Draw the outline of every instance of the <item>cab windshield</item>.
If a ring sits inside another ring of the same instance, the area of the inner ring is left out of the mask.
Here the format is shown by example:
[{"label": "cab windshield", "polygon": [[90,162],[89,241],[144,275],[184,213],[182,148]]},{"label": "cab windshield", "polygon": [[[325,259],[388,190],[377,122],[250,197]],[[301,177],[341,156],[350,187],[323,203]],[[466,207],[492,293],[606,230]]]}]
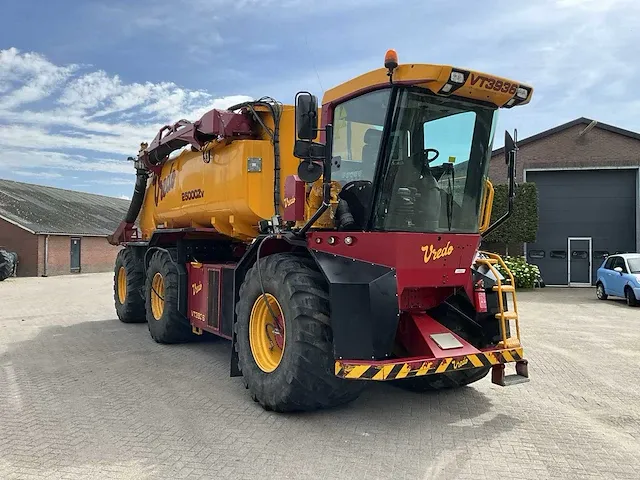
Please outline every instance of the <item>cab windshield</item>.
[{"label": "cab windshield", "polygon": [[399,92],[394,110],[390,136],[384,156],[387,160],[378,205],[375,211],[374,228],[381,230],[394,230],[424,232],[446,232],[473,233],[478,231],[480,207],[492,146],[497,110],[454,99],[438,97],[420,90],[404,89]]},{"label": "cab windshield", "polygon": [[[478,231],[479,212],[491,152],[497,110],[456,99],[439,97],[423,89],[411,88],[398,88],[395,92],[389,88],[364,94],[336,106],[334,113],[333,155],[335,167],[331,176],[350,192],[341,196],[347,200],[356,218],[357,228],[391,231],[474,233]],[[349,188],[354,181],[358,188]]]}]

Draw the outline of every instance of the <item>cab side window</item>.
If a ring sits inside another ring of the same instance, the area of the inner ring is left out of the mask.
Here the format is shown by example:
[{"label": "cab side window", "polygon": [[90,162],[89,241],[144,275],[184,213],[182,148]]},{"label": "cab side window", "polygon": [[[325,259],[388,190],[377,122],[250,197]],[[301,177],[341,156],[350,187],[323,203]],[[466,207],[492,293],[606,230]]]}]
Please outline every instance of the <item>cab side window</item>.
[{"label": "cab side window", "polygon": [[389,92],[385,90],[380,90],[348,100],[336,106],[334,112],[333,156],[339,163],[339,167],[333,169],[332,178],[344,185],[352,181],[365,180],[373,183],[379,151],[381,146],[382,136],[388,100]]}]

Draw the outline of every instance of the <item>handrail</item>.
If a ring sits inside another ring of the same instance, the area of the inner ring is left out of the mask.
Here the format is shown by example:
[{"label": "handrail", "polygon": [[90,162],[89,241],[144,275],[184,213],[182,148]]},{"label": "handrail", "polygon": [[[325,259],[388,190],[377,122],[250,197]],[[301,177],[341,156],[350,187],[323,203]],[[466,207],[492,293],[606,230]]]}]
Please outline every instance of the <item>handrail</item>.
[{"label": "handrail", "polygon": [[[500,327],[503,347],[509,347],[515,339],[520,346],[520,336],[519,319],[515,287],[515,281],[511,272],[501,257],[494,253],[480,251],[479,253],[485,255],[490,258],[480,258],[476,259],[476,263],[487,265],[487,266],[496,278],[496,284],[493,289],[498,293],[498,299],[499,313],[496,314],[496,318],[500,320]],[[503,293],[511,293],[513,300],[513,311],[505,312],[503,298]],[[506,320],[514,320],[516,328],[516,337],[511,336],[507,339],[506,335]],[[495,263],[499,263],[506,273],[509,278],[510,285],[503,285],[499,272],[494,266]]]},{"label": "handrail", "polygon": [[486,179],[484,193],[482,202],[481,213],[482,217],[481,218],[482,222],[479,228],[479,233],[484,233],[488,228],[490,224],[493,204],[494,195],[495,191],[491,181],[488,179]]}]

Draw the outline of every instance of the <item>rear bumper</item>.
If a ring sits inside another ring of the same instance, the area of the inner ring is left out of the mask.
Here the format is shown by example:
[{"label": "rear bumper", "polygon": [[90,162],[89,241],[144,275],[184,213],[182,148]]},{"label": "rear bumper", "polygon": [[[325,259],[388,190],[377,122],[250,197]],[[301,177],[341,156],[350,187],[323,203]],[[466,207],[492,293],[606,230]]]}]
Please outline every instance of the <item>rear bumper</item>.
[{"label": "rear bumper", "polygon": [[491,367],[513,362],[526,363],[523,356],[523,347],[515,348],[481,350],[476,353],[450,357],[438,358],[411,357],[381,361],[335,360],[335,375],[342,378],[349,379],[383,381],[437,374],[467,369],[483,367]]}]

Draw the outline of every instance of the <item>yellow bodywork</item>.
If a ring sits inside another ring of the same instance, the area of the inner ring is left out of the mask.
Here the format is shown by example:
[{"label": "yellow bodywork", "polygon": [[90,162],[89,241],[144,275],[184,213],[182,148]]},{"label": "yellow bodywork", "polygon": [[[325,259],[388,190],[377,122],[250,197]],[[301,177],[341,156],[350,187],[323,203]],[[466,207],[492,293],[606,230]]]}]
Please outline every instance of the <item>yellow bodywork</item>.
[{"label": "yellow bodywork", "polygon": [[[454,92],[456,96],[492,103],[498,107],[504,106],[513,96],[514,91],[509,92],[515,86],[526,87],[529,91],[528,96],[518,105],[523,105],[529,102],[532,96],[533,90],[530,86],[501,77],[465,69],[469,74],[464,85]],[[409,84],[424,88],[436,93],[447,83],[454,67],[445,65],[417,64],[404,64],[399,66],[394,70],[393,77],[394,83]],[[331,102],[358,91],[363,91],[377,85],[389,85],[389,79],[386,68],[381,68],[366,73],[339,85],[327,91],[322,100],[323,104]]]},{"label": "yellow bodywork", "polygon": [[[159,177],[152,176],[149,181],[143,207],[140,216],[140,225],[144,238],[148,238],[155,228],[212,227],[224,235],[245,240],[257,236],[257,221],[274,216],[274,152],[270,138],[265,134],[262,139],[212,142],[200,151],[185,151],[175,158],[166,162]],[[295,112],[293,106],[284,105],[280,122],[280,204],[282,209],[284,194],[284,182],[287,176],[297,172],[299,161],[293,154]],[[273,120],[269,114],[261,111],[262,119],[268,127],[273,128]],[[249,171],[249,162],[257,162],[259,158],[260,171]]]},{"label": "yellow bodywork", "polygon": [[[150,177],[139,221],[143,239],[148,239],[156,228],[182,228],[186,227],[215,228],[219,233],[244,241],[252,239],[258,234],[257,223],[274,215],[274,152],[270,137],[264,131],[261,139],[210,142],[200,151],[184,151],[178,156],[164,163],[161,173]],[[455,91],[455,95],[489,102],[501,108],[513,96],[508,90],[514,85],[523,85],[509,80],[476,72],[470,72],[464,85]],[[295,108],[284,104],[279,127],[280,155],[280,212],[283,211],[285,178],[297,172],[299,161],[293,154],[295,135]],[[436,93],[449,79],[452,67],[439,65],[407,64],[398,66],[393,75],[394,83],[413,84]],[[364,74],[327,91],[322,100],[324,105],[360,91],[389,85],[387,70],[382,68]],[[306,188],[305,218],[310,218],[322,202],[321,180]],[[313,226],[320,227],[332,226],[339,187],[336,183],[332,189],[332,205]],[[265,124],[273,130],[274,120],[265,108],[257,108]],[[259,171],[250,171],[249,162],[260,165]],[[520,104],[528,103],[533,91],[528,85],[529,95]]]}]

